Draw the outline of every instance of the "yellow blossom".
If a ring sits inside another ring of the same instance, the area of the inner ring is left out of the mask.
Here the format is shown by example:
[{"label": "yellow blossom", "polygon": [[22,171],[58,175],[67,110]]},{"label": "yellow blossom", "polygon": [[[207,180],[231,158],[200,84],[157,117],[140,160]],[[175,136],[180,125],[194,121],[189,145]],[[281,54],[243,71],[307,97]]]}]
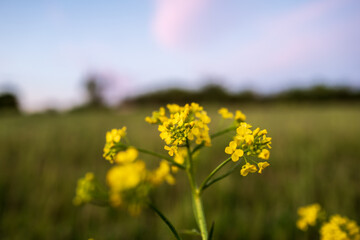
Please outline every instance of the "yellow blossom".
[{"label": "yellow blossom", "polygon": [[235,113],[235,120],[238,122],[242,122],[246,120],[246,116],[239,110],[238,109]]},{"label": "yellow blossom", "polygon": [[320,230],[320,239],[323,240],[359,240],[360,238],[360,232],[359,227],[356,222],[345,217],[343,217],[339,215],[334,215],[330,217],[330,221],[323,224]]},{"label": "yellow blossom", "polygon": [[87,173],[86,173],[85,177],[78,180],[78,182],[76,190],[76,195],[74,199],[73,200],[74,205],[79,205],[83,203],[86,203],[91,201],[95,190],[94,175],[93,173],[89,172]]},{"label": "yellow blossom", "polygon": [[236,142],[235,141],[231,141],[229,144],[229,146],[225,148],[225,153],[230,154],[231,154],[236,150],[237,146]]},{"label": "yellow blossom", "polygon": [[225,148],[225,153],[233,155],[231,157],[234,162],[238,161],[240,157],[242,157],[244,153],[243,150],[239,149],[237,149],[237,145],[235,141],[231,141],[229,144],[229,146]]},{"label": "yellow blossom", "polygon": [[160,132],[160,136],[165,142],[168,146],[166,148],[169,152],[170,157],[175,155],[175,150],[170,148],[184,145],[187,140],[195,140],[196,144],[202,144],[202,143],[206,146],[211,146],[211,140],[209,134],[209,129],[207,124],[212,120],[207,116],[206,110],[205,112],[202,107],[195,103],[191,104],[187,104],[184,106],[180,106],[176,104],[168,104],[167,107],[169,111],[170,115],[166,116],[165,112],[157,113],[152,113],[157,116],[160,115],[162,116],[161,120],[151,121],[159,124],[158,129]]},{"label": "yellow blossom", "polygon": [[233,118],[233,113],[229,112],[227,108],[222,108],[218,110],[218,112],[222,117],[222,118],[226,119],[230,119]]},{"label": "yellow blossom", "polygon": [[247,145],[251,145],[254,141],[254,136],[252,135],[246,135],[244,138],[245,142]]},{"label": "yellow blossom", "polygon": [[175,146],[170,146],[172,147],[166,146],[164,146],[164,149],[168,151],[168,154],[171,156],[175,156],[173,155],[177,153],[177,147]]},{"label": "yellow blossom", "polygon": [[112,130],[107,132],[106,135],[106,142],[103,151],[104,152],[103,155],[104,158],[112,163],[116,154],[116,152],[113,148],[113,147],[115,144],[120,142],[122,138],[126,136],[126,127],[124,127],[120,129],[112,129]]},{"label": "yellow blossom", "polygon": [[260,129],[261,128],[257,128],[253,131],[252,135],[255,136],[259,133]]},{"label": "yellow blossom", "polygon": [[245,137],[247,135],[252,133],[253,132],[249,129],[252,127],[251,125],[244,122],[242,122],[241,124],[240,122],[240,126],[236,129],[238,130],[236,130],[239,137]]},{"label": "yellow blossom", "polygon": [[165,108],[162,107],[158,110],[160,111],[156,111],[152,112],[152,116],[151,117],[147,117],[146,116],[145,121],[151,124],[154,124],[161,123],[167,119],[167,117],[165,115]]},{"label": "yellow blossom", "polygon": [[115,158],[115,162],[120,163],[127,163],[132,162],[136,159],[138,155],[138,151],[133,147],[129,147],[127,150],[119,152],[116,156]]},{"label": "yellow blossom", "polygon": [[250,173],[255,173],[257,170],[256,166],[249,163],[245,163],[247,164],[243,165],[241,171],[240,169],[240,174],[243,176],[247,176],[249,172]]},{"label": "yellow blossom", "polygon": [[260,136],[265,135],[268,133],[266,129],[262,129],[264,130],[259,131],[258,135]]},{"label": "yellow blossom", "polygon": [[266,149],[262,149],[262,150],[258,156],[258,157],[262,159],[267,160],[269,159],[270,154],[269,150]]},{"label": "yellow blossom", "polygon": [[268,162],[260,162],[258,163],[259,171],[257,171],[261,174],[263,169],[264,169],[270,165]]},{"label": "yellow blossom", "polygon": [[232,161],[236,162],[238,161],[240,157],[242,157],[244,153],[243,150],[239,149],[236,149],[232,155],[232,157],[231,155]]},{"label": "yellow blossom", "polygon": [[153,184],[157,185],[162,183],[164,181],[171,185],[175,184],[175,180],[173,176],[170,173],[170,168],[169,164],[166,160],[162,160],[160,163],[160,165],[152,174],[150,180]]},{"label": "yellow blossom", "polygon": [[300,230],[305,231],[308,229],[308,226],[315,226],[318,215],[321,209],[320,205],[318,204],[307,205],[309,206],[300,207],[298,210],[299,219],[298,220],[296,223],[297,226]]},{"label": "yellow blossom", "polygon": [[142,161],[135,161],[137,162],[129,163],[130,164],[116,166],[110,169],[107,174],[107,182],[112,192],[119,192],[127,189],[136,187],[140,182],[140,181],[144,179],[146,175],[145,163]]}]

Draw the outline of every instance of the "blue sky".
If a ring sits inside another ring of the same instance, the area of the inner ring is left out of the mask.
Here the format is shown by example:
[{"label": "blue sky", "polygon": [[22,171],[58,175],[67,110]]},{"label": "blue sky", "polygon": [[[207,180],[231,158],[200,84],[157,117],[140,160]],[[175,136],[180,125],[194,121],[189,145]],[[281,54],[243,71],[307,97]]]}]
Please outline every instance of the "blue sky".
[{"label": "blue sky", "polygon": [[29,1],[1,0],[0,5],[0,87],[15,85],[21,95],[22,108],[31,111],[52,107],[66,108],[84,101],[82,82],[88,73],[95,72],[106,76],[116,83],[109,95],[114,101],[124,96],[172,85],[190,87],[197,87],[204,84],[204,79],[212,77],[223,79],[223,84],[230,89],[235,90],[250,88],[264,92],[276,91],[293,86],[308,86],[317,81],[335,85],[345,84],[360,88],[360,0],[319,0],[275,1],[257,0],[250,1],[232,0],[184,0],[106,1]]}]

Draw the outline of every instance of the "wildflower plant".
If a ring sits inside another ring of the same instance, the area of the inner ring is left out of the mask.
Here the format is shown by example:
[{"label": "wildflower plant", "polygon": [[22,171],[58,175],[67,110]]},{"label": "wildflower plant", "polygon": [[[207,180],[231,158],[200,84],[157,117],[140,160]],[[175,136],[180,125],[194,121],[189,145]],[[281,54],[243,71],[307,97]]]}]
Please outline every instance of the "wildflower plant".
[{"label": "wildflower plant", "polygon": [[[181,106],[174,104],[167,104],[166,109],[162,107],[145,118],[146,122],[157,126],[164,144],[165,154],[155,152],[131,145],[127,138],[126,127],[119,129],[114,129],[106,133],[106,140],[103,157],[113,165],[107,173],[106,179],[108,190],[101,188],[92,173],[87,173],[85,178],[79,180],[73,204],[96,203],[109,205],[115,208],[127,209],[131,215],[139,215],[143,207],[148,207],[155,211],[170,229],[176,239],[182,239],[173,225],[158,208],[151,203],[149,195],[152,190],[164,183],[174,185],[176,181],[174,175],[177,171],[185,171],[189,181],[193,210],[198,229],[194,232],[199,234],[203,240],[212,238],[213,226],[208,230],[202,199],[203,192],[214,183],[225,178],[239,168],[242,176],[257,172],[261,174],[265,168],[269,166],[268,160],[270,155],[271,143],[271,138],[267,136],[267,130],[258,128],[253,129],[251,125],[245,122],[246,116],[239,110],[234,113],[229,112],[226,108],[221,108],[218,112],[223,118],[233,120],[228,127],[218,132],[211,134],[208,124],[212,121],[202,106],[196,103],[192,103]],[[212,139],[233,131],[234,135],[224,150],[225,160],[219,162],[218,166],[200,183],[196,182],[195,160],[200,150],[205,147],[212,147]],[[139,153],[155,156],[160,161],[157,169],[148,169],[144,160],[139,159]],[[217,174],[229,162],[233,162],[233,167],[222,175]]]},{"label": "wildflower plant", "polygon": [[309,227],[319,227],[320,240],[360,240],[360,229],[356,222],[338,214],[334,214],[327,218],[325,211],[320,208],[322,207],[318,204],[313,204],[305,206],[298,208],[298,214],[299,218],[296,224],[298,228],[303,231],[307,231]]}]

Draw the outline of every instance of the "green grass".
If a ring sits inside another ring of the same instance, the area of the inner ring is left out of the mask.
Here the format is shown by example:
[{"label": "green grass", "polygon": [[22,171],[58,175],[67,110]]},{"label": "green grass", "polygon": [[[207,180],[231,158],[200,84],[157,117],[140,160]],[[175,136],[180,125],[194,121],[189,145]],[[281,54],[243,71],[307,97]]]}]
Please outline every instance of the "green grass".
[{"label": "green grass", "polygon": [[[75,114],[53,115],[41,115],[0,118],[0,239],[86,239],[93,236],[96,240],[119,239],[171,239],[171,233],[154,212],[146,208],[138,218],[133,218],[123,211],[89,205],[78,207],[71,205],[77,180],[88,171],[93,171],[99,180],[105,184],[105,175],[111,165],[101,157],[106,130],[128,126],[128,135],[132,144],[153,150],[165,152],[156,127],[144,123],[144,117],[156,109],[147,107],[123,110],[119,113],[88,112]],[[271,166],[261,175],[255,173],[244,178],[237,172],[206,190],[203,196],[208,225],[215,221],[214,239],[313,239],[314,235],[306,235],[295,228],[297,207],[318,201],[329,213],[339,213],[360,222],[360,140],[360,109],[358,105],[308,105],[269,105],[239,106],[248,117],[248,123],[268,129],[269,136],[273,137],[273,146],[270,159]],[[191,208],[190,189],[182,172],[176,175],[177,182],[175,186],[161,185],[152,196],[154,203],[173,223],[179,229],[189,229],[195,227]],[[199,181],[203,179],[209,171],[227,157],[223,150],[230,140],[231,134],[213,140],[213,148],[204,150],[199,156]],[[215,106],[210,106],[206,109],[213,120],[210,130],[225,128],[226,124],[218,119]],[[157,163],[157,159],[142,155],[140,156],[150,165]]]}]

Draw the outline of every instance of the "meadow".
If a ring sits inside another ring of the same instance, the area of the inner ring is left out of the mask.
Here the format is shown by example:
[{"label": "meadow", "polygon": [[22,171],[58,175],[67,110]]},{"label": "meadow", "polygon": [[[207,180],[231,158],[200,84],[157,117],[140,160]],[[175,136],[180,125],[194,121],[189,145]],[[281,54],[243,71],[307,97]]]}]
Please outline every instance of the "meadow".
[{"label": "meadow", "polygon": [[[127,126],[131,144],[166,154],[156,127],[148,124],[143,119],[156,109],[149,107],[129,107],[116,112],[98,112],[94,111],[60,114],[43,114],[23,116],[0,117],[0,239],[87,239],[91,237],[97,240],[124,239],[172,239],[171,233],[159,218],[150,209],[145,209],[139,217],[130,217],[127,212],[91,205],[76,207],[72,203],[78,178],[90,171],[94,172],[98,179],[105,184],[105,173],[112,166],[101,156],[107,130]],[[229,177],[207,189],[203,196],[208,225],[215,221],[214,239],[317,239],[316,232],[304,233],[296,229],[297,207],[316,202],[320,203],[330,214],[339,213],[360,222],[360,107],[358,103],[340,103],[305,104],[275,104],[227,106],[231,109],[241,109],[247,116],[247,121],[256,127],[266,128],[273,140],[269,166],[262,175],[255,174],[242,177],[237,170]],[[189,187],[184,173],[180,172],[176,175],[176,186],[162,185],[152,194],[152,199],[156,206],[161,209],[179,230],[192,228],[196,225],[193,219]],[[233,134],[228,134],[214,140],[212,148],[203,150],[199,156],[198,167],[200,181],[208,172],[228,156],[223,152]],[[220,105],[204,105],[212,119],[211,132],[225,128],[227,123],[220,118],[216,112]],[[139,156],[150,165],[155,164],[159,160],[145,155]],[[198,239],[195,237],[184,237],[184,239]]]}]

